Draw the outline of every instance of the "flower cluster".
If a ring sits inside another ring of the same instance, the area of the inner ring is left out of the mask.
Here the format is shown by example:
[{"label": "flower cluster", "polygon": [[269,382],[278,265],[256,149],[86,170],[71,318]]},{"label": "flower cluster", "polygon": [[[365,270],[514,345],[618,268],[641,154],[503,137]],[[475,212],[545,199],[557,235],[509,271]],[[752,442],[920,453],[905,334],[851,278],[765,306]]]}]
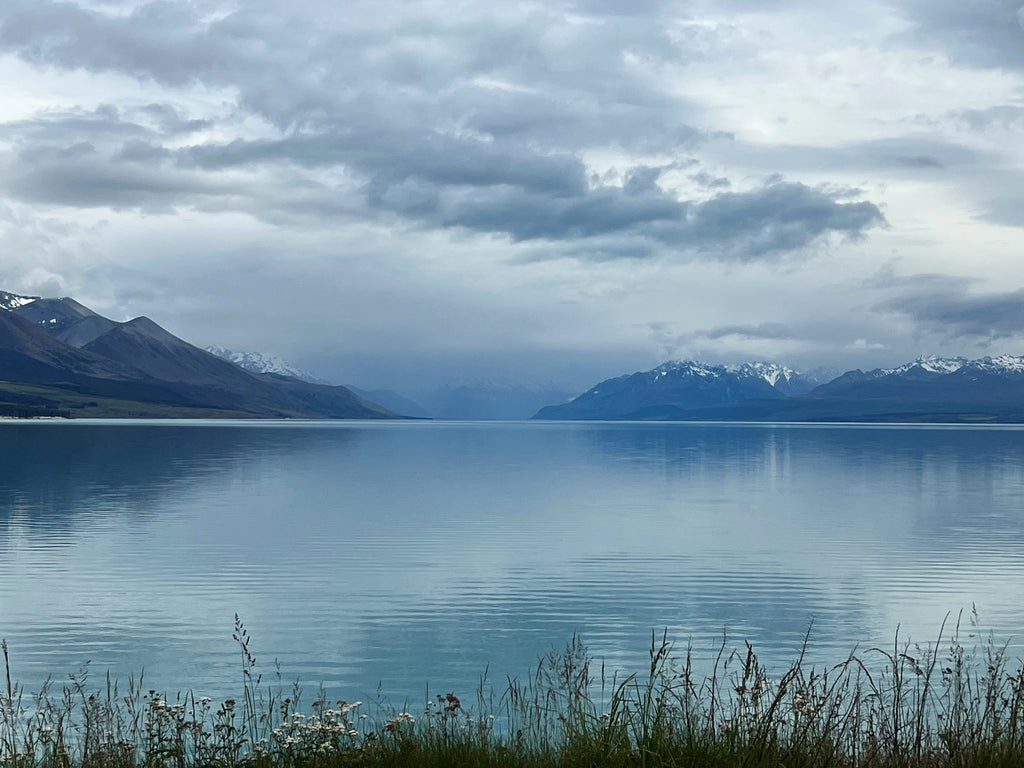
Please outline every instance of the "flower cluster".
[{"label": "flower cluster", "polygon": [[820,700],[816,696],[803,694],[798,692],[793,695],[792,702],[792,709],[796,714],[811,717],[817,714],[821,709],[824,702]]},{"label": "flower cluster", "polygon": [[411,724],[415,722],[415,718],[408,712],[402,712],[385,723],[382,730],[386,732],[393,732],[399,729],[404,724]]},{"label": "flower cluster", "polygon": [[[360,734],[353,719],[362,702],[358,701],[351,703],[341,700],[332,707],[327,707],[325,701],[318,701],[313,704],[314,714],[307,716],[297,712],[286,716],[282,723],[272,731],[270,739],[274,746],[295,757],[317,754],[337,754],[357,746]],[[259,752],[266,752],[268,744],[259,744]]]}]

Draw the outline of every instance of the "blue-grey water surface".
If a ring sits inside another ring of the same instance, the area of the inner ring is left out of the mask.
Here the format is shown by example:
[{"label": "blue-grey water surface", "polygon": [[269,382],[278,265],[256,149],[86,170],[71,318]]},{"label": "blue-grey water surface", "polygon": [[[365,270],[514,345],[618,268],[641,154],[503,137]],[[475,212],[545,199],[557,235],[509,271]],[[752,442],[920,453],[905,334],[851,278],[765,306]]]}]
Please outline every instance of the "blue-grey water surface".
[{"label": "blue-grey water surface", "polygon": [[151,686],[223,697],[238,693],[241,657],[230,636],[236,611],[249,629],[259,670],[272,677],[276,657],[284,677],[354,700],[382,691],[391,701],[420,700],[425,692],[473,691],[484,669],[499,690],[506,675],[526,675],[541,655],[578,635],[608,667],[632,672],[644,667],[651,630],[666,628],[681,648],[691,641],[698,663],[709,663],[725,629],[733,645],[749,638],[775,668],[793,659],[812,619],[810,659],[839,662],[855,647],[892,646],[897,624],[902,637],[930,641],[947,613],[977,605],[982,627],[1003,639],[1024,636],[1024,428],[974,427],[588,423],[144,422],[11,422],[0,423],[0,633],[9,643],[13,676],[31,690],[51,674],[58,680],[88,661],[95,682],[109,669],[120,680],[143,669]]}]

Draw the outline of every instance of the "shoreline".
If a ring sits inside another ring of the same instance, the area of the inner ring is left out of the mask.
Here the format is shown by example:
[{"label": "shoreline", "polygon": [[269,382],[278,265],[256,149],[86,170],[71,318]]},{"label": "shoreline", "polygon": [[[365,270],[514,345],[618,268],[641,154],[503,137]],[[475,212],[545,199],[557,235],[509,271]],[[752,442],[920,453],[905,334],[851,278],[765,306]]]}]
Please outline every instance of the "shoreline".
[{"label": "shoreline", "polygon": [[724,639],[711,674],[695,676],[689,647],[678,651],[665,633],[651,635],[649,668],[633,674],[608,672],[576,636],[562,650],[541,658],[533,675],[523,680],[510,679],[504,692],[446,692],[419,705],[393,709],[382,703],[326,701],[322,695],[304,696],[299,686],[265,685],[249,650],[250,636],[237,616],[233,637],[238,645],[241,685],[237,697],[218,702],[190,691],[171,696],[145,687],[142,675],[90,690],[81,674],[33,695],[11,680],[9,648],[2,644],[6,689],[0,683],[0,764],[14,768],[112,766],[324,766],[354,768],[388,766],[510,768],[630,768],[666,765],[696,765],[711,768],[799,766],[803,768],[933,768],[945,766],[1019,765],[1024,748],[1024,663],[1006,659],[1006,646],[995,643],[964,645],[960,637],[975,638],[968,627],[943,625],[933,642],[923,646],[895,637],[891,650],[874,648],[822,668],[804,667],[807,636],[797,658],[782,675],[770,676],[750,644],[728,649]]}]

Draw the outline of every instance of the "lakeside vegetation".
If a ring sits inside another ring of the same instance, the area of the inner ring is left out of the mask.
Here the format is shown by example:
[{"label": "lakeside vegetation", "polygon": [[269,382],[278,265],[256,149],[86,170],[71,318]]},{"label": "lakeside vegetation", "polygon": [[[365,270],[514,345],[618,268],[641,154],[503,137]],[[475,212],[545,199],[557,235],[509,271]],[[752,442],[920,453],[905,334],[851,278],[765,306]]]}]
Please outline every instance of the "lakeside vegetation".
[{"label": "lakeside vegetation", "polygon": [[143,679],[107,680],[98,689],[89,684],[85,671],[30,694],[12,679],[10,653],[5,641],[2,648],[6,676],[0,683],[0,765],[13,768],[252,766],[311,766],[364,768],[647,768],[653,766],[835,768],[925,768],[1024,765],[1024,665],[993,639],[978,644],[972,632],[963,643],[959,619],[948,629],[945,622],[931,643],[911,644],[896,633],[892,647],[865,649],[826,667],[806,667],[803,650],[783,674],[770,674],[749,644],[731,650],[725,637],[708,675],[698,677],[690,649],[677,653],[666,634],[651,636],[649,669],[622,678],[591,657],[579,638],[542,658],[528,679],[508,681],[503,691],[490,691],[482,681],[471,704],[458,691],[439,695],[419,706],[395,709],[379,703],[327,701],[322,692],[307,702],[299,686],[267,685],[257,671],[246,629],[236,615],[235,638],[241,655],[239,696],[219,703],[190,691],[172,697],[146,687]]}]

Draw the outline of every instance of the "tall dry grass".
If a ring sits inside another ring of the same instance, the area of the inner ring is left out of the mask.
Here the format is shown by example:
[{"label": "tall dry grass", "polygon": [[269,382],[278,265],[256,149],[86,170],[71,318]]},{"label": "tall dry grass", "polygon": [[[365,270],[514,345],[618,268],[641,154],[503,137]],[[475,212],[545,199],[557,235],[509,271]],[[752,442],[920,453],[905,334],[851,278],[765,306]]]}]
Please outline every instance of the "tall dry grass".
[{"label": "tall dry grass", "polygon": [[703,768],[879,768],[1002,767],[1024,765],[1024,670],[1019,659],[1010,664],[1006,644],[962,642],[960,618],[923,646],[903,640],[897,630],[892,647],[866,649],[826,667],[807,666],[803,651],[782,674],[771,675],[750,644],[731,650],[724,636],[709,675],[696,675],[690,648],[677,652],[666,634],[652,634],[648,669],[624,677],[604,668],[575,636],[563,650],[546,655],[526,679],[508,679],[499,694],[483,680],[469,706],[454,692],[438,696],[413,713],[318,697],[305,707],[300,690],[262,682],[249,647],[249,635],[237,616],[234,636],[241,654],[242,684],[238,698],[217,703],[189,692],[171,698],[146,688],[141,677],[128,679],[123,689],[109,677],[97,690],[89,687],[85,669],[59,685],[49,682],[30,696],[11,678],[7,644],[2,645],[6,676],[0,696],[0,763],[11,768],[94,768],[225,766],[475,767],[644,768],[655,766],[699,766]]}]

